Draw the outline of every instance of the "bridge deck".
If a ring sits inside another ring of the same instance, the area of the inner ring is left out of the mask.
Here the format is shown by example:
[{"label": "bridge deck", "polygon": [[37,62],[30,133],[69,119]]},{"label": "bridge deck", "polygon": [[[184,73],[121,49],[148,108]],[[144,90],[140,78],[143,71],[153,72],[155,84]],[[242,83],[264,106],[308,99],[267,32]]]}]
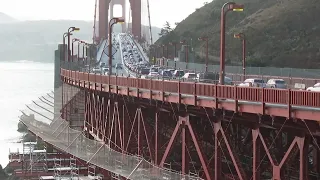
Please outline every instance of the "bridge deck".
[{"label": "bridge deck", "polygon": [[238,112],[242,112],[291,118],[319,121],[320,109],[320,92],[311,92],[299,90],[283,89],[272,89],[229,86],[224,86],[211,84],[169,81],[122,77],[97,75],[66,70],[62,70],[62,74],[65,78],[65,82],[75,85],[93,90],[108,92],[124,95],[162,101],[165,102],[178,103],[209,108],[222,109]]}]

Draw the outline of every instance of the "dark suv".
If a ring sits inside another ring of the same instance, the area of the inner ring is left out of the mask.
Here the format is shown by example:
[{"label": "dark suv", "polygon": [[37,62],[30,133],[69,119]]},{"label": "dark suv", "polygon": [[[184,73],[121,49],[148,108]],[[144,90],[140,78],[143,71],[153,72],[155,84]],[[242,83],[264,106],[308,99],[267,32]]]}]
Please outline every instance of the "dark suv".
[{"label": "dark suv", "polygon": [[218,83],[219,79],[219,73],[212,72],[209,72],[205,73],[200,73],[198,79],[199,77],[199,82],[208,83]]}]

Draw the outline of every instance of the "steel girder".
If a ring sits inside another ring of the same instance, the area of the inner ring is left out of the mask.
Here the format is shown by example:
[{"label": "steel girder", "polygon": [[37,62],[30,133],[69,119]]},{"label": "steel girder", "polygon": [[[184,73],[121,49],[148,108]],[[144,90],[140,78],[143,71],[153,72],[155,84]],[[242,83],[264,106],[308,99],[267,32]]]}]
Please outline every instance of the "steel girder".
[{"label": "steel girder", "polygon": [[[309,174],[308,167],[311,164],[316,172],[320,171],[318,160],[320,156],[316,137],[303,131],[290,132],[290,126],[283,128],[286,124],[290,124],[293,120],[284,120],[282,125],[266,127],[262,125],[260,116],[247,116],[243,114],[234,113],[230,116],[229,112],[220,111],[215,113],[210,110],[196,111],[173,104],[166,104],[156,101],[147,103],[136,98],[131,98],[124,96],[115,96],[105,93],[98,94],[93,91],[86,91],[85,124],[86,130],[97,139],[103,140],[116,150],[123,153],[130,153],[142,156],[146,159],[162,167],[170,163],[170,167],[185,174],[195,172],[204,178],[217,180],[224,179],[259,180],[263,177],[268,177],[274,179],[286,179],[292,175],[297,176],[302,180],[308,179]],[[311,147],[313,163],[309,162],[310,154]],[[243,119],[247,119],[247,123],[243,123]],[[300,172],[294,175],[292,171]]]}]

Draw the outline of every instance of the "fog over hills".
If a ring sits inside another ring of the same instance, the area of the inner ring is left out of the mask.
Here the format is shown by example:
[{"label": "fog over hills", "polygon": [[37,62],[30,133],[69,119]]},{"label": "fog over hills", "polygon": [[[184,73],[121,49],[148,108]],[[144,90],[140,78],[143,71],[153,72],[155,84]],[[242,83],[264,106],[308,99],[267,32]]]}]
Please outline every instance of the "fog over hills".
[{"label": "fog over hills", "polygon": [[0,23],[8,23],[17,22],[17,20],[1,12],[0,13]]},{"label": "fog over hills", "polygon": [[[1,57],[0,61],[10,61],[25,60],[47,62],[53,62],[54,56],[54,50],[57,49],[57,45],[62,42],[62,36],[65,31],[71,26],[79,27],[80,31],[74,33],[74,37],[84,40],[88,42],[92,42],[93,32],[93,22],[80,21],[66,20],[53,20],[31,21],[19,21],[4,14],[0,12],[0,49]],[[161,28],[153,28],[154,33],[154,38],[158,39],[157,35]],[[116,26],[113,31],[119,32],[120,28]]]}]

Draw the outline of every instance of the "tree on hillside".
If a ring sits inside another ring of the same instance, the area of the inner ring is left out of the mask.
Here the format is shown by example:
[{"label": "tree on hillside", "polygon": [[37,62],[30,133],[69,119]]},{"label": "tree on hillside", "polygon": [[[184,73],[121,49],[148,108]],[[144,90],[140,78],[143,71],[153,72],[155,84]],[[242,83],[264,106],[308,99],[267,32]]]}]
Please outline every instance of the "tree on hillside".
[{"label": "tree on hillside", "polygon": [[170,23],[167,21],[166,22],[164,25],[164,29],[168,31],[169,32],[173,31],[172,30]]},{"label": "tree on hillside", "polygon": [[170,24],[167,20],[166,23],[165,23],[163,28],[162,28],[160,33],[159,34],[160,38],[161,37],[168,35],[171,31],[172,32],[173,29],[172,29]]}]

